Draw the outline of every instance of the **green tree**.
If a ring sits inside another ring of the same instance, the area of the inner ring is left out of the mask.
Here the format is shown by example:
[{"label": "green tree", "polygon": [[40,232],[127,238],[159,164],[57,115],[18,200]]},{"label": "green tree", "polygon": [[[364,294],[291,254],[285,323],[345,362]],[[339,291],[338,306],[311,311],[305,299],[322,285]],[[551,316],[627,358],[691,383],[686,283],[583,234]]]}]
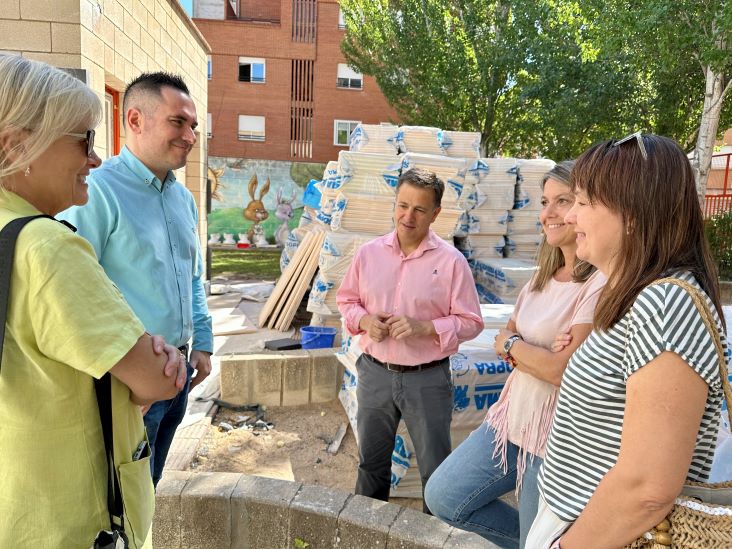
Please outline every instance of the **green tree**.
[{"label": "green tree", "polygon": [[544,155],[559,159],[575,156],[592,143],[609,135],[618,135],[631,126],[627,121],[647,117],[648,93],[638,93],[640,78],[633,69],[633,56],[608,56],[593,43],[602,30],[594,23],[598,10],[566,0],[538,0],[530,3],[511,0],[341,0],[347,30],[342,49],[349,63],[361,72],[374,76],[382,91],[405,123],[481,132],[482,154]]}]

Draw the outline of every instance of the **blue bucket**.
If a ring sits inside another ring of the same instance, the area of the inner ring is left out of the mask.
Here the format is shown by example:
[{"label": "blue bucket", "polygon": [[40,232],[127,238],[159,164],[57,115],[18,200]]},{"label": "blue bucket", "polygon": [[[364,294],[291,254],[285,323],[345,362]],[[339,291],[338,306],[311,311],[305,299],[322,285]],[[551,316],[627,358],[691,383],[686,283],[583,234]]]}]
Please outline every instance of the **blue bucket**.
[{"label": "blue bucket", "polygon": [[334,339],[337,331],[336,328],[330,327],[308,326],[302,326],[300,330],[302,337],[301,343],[303,349],[307,349],[328,348],[333,347]]}]

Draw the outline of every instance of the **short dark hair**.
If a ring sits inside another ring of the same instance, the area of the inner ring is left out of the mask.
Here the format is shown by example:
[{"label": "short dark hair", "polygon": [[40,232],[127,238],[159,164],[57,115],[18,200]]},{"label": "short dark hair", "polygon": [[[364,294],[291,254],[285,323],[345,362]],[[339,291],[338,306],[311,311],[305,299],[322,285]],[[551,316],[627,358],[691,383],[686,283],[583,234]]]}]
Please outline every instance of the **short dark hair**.
[{"label": "short dark hair", "polygon": [[190,96],[190,91],[181,76],[165,72],[155,72],[151,73],[143,73],[130,82],[125,89],[123,104],[123,112],[125,117],[132,101],[145,95],[154,95],[160,98],[162,87],[170,87],[176,89]]},{"label": "short dark hair", "polygon": [[433,172],[418,168],[412,168],[400,174],[396,189],[397,194],[402,184],[409,184],[419,188],[428,189],[433,191],[435,196],[435,208],[441,207],[441,201],[444,191],[444,182]]}]

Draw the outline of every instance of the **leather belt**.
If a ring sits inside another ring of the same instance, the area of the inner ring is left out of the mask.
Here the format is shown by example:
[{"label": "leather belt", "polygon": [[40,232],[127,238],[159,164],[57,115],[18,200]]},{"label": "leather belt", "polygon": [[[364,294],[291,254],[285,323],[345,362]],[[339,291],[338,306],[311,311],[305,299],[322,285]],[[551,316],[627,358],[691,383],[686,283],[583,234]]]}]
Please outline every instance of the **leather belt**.
[{"label": "leather belt", "polygon": [[189,347],[187,344],[185,345],[178,347],[178,349],[181,353],[187,360],[188,356],[188,351]]},{"label": "leather belt", "polygon": [[403,365],[380,361],[371,355],[364,353],[364,356],[370,361],[377,365],[378,365],[391,372],[404,373],[418,372],[424,370],[449,363],[449,359],[448,357],[432,361],[424,364],[416,365]]}]

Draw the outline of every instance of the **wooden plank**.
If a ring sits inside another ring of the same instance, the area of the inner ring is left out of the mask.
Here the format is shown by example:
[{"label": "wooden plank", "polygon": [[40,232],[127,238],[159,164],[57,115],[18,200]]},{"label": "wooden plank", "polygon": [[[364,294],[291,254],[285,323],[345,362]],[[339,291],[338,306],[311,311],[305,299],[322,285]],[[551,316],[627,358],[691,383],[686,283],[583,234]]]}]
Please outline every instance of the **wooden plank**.
[{"label": "wooden plank", "polygon": [[288,328],[292,322],[297,309],[304,295],[312,280],[318,265],[319,255],[323,243],[327,234],[323,232],[316,236],[315,247],[315,253],[312,253],[304,268],[296,286],[288,300],[288,307],[283,313],[280,321],[277,325],[277,330],[284,330]]},{"label": "wooden plank", "polygon": [[307,233],[298,247],[293,257],[285,270],[276,283],[275,288],[262,309],[259,316],[258,321],[259,327],[263,327],[266,321],[274,309],[284,290],[295,271],[300,268],[298,266],[306,256],[305,252],[306,244],[310,242],[313,237],[312,233]]},{"label": "wooden plank", "polygon": [[301,244],[303,251],[302,259],[298,265],[296,270],[292,273],[286,284],[281,296],[269,318],[267,326],[271,329],[276,327],[277,321],[282,311],[289,302],[292,291],[297,285],[302,275],[303,270],[312,258],[313,255],[319,255],[320,245],[318,245],[318,236],[312,233],[306,245]]},{"label": "wooden plank", "polygon": [[329,444],[326,450],[328,453],[333,455],[337,453],[344,437],[347,431],[348,423],[344,421],[340,426],[334,437],[333,441]]}]

